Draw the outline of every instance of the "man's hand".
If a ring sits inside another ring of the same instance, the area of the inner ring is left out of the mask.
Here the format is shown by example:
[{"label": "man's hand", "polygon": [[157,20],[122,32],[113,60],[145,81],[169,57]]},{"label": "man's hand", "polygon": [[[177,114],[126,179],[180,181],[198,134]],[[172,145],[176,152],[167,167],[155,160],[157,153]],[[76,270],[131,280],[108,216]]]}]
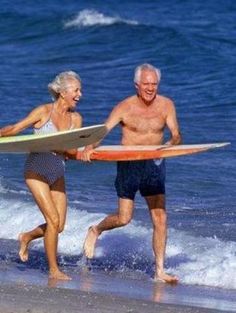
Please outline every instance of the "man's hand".
[{"label": "man's hand", "polygon": [[82,152],[80,158],[82,161],[87,162],[91,162],[91,158],[90,158],[92,154],[96,154],[97,153],[96,150],[95,151],[92,145],[88,145],[90,146],[86,146]]}]

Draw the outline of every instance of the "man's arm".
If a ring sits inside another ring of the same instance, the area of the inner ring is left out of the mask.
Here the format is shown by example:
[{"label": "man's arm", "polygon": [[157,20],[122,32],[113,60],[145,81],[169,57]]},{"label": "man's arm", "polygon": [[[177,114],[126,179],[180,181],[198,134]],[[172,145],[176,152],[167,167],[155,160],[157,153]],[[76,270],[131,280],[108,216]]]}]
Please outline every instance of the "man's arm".
[{"label": "man's arm", "polygon": [[180,132],[178,123],[177,118],[175,107],[173,102],[171,101],[170,101],[167,115],[166,124],[171,133],[171,137],[166,144],[175,145],[181,144],[182,140]]},{"label": "man's arm", "polygon": [[91,144],[85,147],[81,156],[81,160],[90,162],[90,155],[97,152],[93,149],[97,147],[98,147],[107,134],[117,125],[121,122],[122,118],[123,106],[121,102],[120,104],[116,105],[108,117],[105,123],[106,129],[106,133],[102,140],[99,141],[93,144]]}]

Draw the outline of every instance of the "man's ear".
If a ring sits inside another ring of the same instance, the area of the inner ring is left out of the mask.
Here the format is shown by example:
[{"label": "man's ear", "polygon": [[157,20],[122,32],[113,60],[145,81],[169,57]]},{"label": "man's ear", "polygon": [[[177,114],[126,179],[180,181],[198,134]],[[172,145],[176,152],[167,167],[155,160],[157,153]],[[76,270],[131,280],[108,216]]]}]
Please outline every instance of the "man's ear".
[{"label": "man's ear", "polygon": [[138,83],[135,82],[134,85],[137,90],[138,90]]}]

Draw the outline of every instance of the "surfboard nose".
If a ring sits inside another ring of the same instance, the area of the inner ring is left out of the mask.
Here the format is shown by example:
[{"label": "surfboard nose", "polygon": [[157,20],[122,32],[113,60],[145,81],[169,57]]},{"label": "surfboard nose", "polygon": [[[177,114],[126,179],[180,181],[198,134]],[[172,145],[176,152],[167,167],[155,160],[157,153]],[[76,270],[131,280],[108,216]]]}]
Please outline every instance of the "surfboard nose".
[{"label": "surfboard nose", "polygon": [[106,133],[106,128],[104,124],[98,124],[100,125],[95,125],[78,129],[74,129],[70,130],[57,132],[49,134],[41,134],[21,135],[8,137],[4,137],[0,138],[0,153],[21,153],[38,152],[59,151],[63,151],[76,148],[85,146],[99,141],[103,138]]}]

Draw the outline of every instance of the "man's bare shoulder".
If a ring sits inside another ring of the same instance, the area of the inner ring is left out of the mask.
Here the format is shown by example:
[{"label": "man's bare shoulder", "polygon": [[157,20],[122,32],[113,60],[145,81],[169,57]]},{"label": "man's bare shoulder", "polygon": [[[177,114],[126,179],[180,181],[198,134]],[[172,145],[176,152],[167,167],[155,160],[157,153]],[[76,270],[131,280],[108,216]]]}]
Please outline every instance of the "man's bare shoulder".
[{"label": "man's bare shoulder", "polygon": [[158,101],[166,106],[170,106],[170,107],[174,106],[174,104],[173,100],[168,97],[167,97],[163,95],[158,95],[157,97],[157,101]]},{"label": "man's bare shoulder", "polygon": [[135,95],[128,97],[123,100],[117,104],[117,108],[118,107],[122,109],[127,109],[132,105],[137,102],[137,96]]}]

